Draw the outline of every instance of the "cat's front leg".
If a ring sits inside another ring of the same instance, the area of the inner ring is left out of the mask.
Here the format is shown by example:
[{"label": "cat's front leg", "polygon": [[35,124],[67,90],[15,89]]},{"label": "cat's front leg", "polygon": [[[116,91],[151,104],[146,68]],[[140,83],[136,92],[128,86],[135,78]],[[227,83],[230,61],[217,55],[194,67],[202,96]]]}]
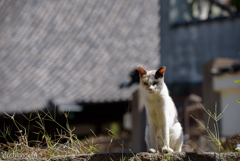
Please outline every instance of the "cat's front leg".
[{"label": "cat's front leg", "polygon": [[163,141],[164,145],[162,149],[162,152],[165,153],[169,153],[173,152],[173,148],[172,150],[169,145],[171,144],[169,144],[170,140],[169,133],[169,128],[167,120],[164,121],[166,121],[165,124],[165,125],[162,132],[163,132],[163,136],[162,134],[163,138]]},{"label": "cat's front leg", "polygon": [[150,136],[150,146],[148,152],[151,153],[157,153],[158,152],[157,145],[157,140],[156,129],[154,125],[151,126],[151,124],[147,127],[149,128]]},{"label": "cat's front leg", "polygon": [[157,152],[156,149],[152,148],[152,146],[151,141],[152,143],[151,138],[150,126],[149,123],[146,127],[145,134],[145,139],[147,146],[149,154],[150,153],[156,153]]}]

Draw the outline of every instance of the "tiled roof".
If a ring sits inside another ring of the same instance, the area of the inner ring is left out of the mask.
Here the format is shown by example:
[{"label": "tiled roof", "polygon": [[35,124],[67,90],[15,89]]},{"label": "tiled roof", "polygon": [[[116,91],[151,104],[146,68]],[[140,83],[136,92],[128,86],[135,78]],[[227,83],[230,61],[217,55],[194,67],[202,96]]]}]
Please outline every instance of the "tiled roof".
[{"label": "tiled roof", "polygon": [[0,107],[1,111],[11,111],[18,109],[24,112],[34,109],[38,109],[44,107],[49,99],[59,104],[69,102],[79,101],[90,102],[99,102],[129,100],[133,91],[139,87],[137,83],[126,86],[131,80],[129,74],[136,69],[137,65],[141,65],[147,69],[154,69],[158,67],[160,62],[159,45],[160,41],[159,34],[159,7],[158,0],[76,0],[67,1],[65,0],[22,0],[12,1],[4,0],[0,2],[0,98]]}]

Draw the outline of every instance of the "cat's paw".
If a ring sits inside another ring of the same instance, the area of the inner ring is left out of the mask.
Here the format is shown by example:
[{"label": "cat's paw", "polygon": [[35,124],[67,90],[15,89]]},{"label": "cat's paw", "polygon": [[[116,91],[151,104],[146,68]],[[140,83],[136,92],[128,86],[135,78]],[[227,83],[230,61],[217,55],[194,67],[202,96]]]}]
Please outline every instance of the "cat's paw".
[{"label": "cat's paw", "polygon": [[165,147],[163,147],[162,150],[163,153],[172,153],[173,151],[173,149]]},{"label": "cat's paw", "polygon": [[156,153],[159,152],[155,149],[151,148],[147,151],[150,153]]}]

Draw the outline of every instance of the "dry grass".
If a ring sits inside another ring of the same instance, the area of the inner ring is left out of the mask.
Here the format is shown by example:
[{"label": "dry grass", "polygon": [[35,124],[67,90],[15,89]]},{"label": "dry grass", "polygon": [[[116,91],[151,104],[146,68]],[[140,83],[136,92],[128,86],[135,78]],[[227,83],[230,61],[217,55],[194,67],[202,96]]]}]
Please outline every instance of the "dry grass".
[{"label": "dry grass", "polygon": [[[49,159],[49,158],[61,155],[63,157],[71,155],[84,154],[92,154],[98,152],[97,148],[98,144],[95,144],[99,138],[92,132],[95,137],[94,139],[79,140],[74,133],[74,129],[70,129],[68,118],[69,112],[63,112],[66,119],[66,127],[64,127],[56,121],[55,117],[49,110],[46,112],[41,110],[41,114],[37,111],[35,111],[36,117],[32,118],[32,114],[27,117],[23,114],[24,118],[28,121],[28,128],[23,127],[20,123],[15,120],[15,114],[11,115],[5,113],[7,117],[12,120],[14,125],[17,129],[16,135],[19,141],[15,141],[12,137],[11,128],[9,127],[4,127],[3,131],[0,129],[0,135],[6,140],[7,144],[0,143],[0,159],[4,160],[17,159],[29,159],[40,158]],[[218,115],[216,110],[214,114],[205,109],[204,109],[207,113],[211,118],[215,120],[215,131],[214,133],[209,130],[208,122],[206,126],[201,123],[198,119],[194,118],[199,124],[208,134],[206,142],[214,144],[213,146],[217,148],[220,155],[220,152],[226,152],[222,145],[219,135],[218,122],[222,117],[224,111],[219,114]],[[141,160],[136,157],[132,151],[116,133],[113,129],[107,129],[110,139],[111,137],[108,147],[108,151],[110,147],[114,138],[116,139],[122,148],[123,153],[123,147],[127,147],[128,151],[130,151],[137,160]],[[49,135],[45,127],[45,121],[50,121],[58,125],[61,130],[57,130],[57,134],[54,139]],[[29,141],[28,138],[30,124],[33,120],[36,124],[39,131],[34,133],[40,137],[35,141]],[[188,149],[194,152],[199,152],[197,145],[190,143],[185,145]],[[231,152],[237,147],[232,147],[232,142],[234,145],[239,142],[233,138],[230,142]],[[166,155],[166,160],[170,159]],[[64,144],[62,143],[64,139]],[[123,160],[125,158],[120,158]]]},{"label": "dry grass", "polygon": [[[14,125],[18,130],[15,135],[18,137],[18,141],[14,141],[11,136],[11,128],[7,127],[0,131],[2,137],[6,140],[6,144],[0,143],[0,158],[3,160],[15,159],[28,158],[43,158],[48,159],[52,157],[61,155],[64,156],[80,154],[90,154],[94,153],[98,151],[96,147],[97,145],[87,139],[83,141],[79,140],[75,134],[73,133],[74,129],[70,129],[68,121],[68,117],[69,113],[67,112],[62,112],[66,118],[66,128],[61,125],[55,120],[55,116],[53,116],[49,110],[47,112],[41,111],[41,115],[38,111],[35,111],[36,117],[31,119],[32,115],[28,118],[23,114],[22,114],[28,121],[28,128],[23,127],[20,123],[15,120],[15,114],[11,115],[5,113],[7,117],[13,121]],[[51,121],[57,124],[62,130],[57,130],[57,134],[56,139],[53,139],[48,133],[45,128],[45,121]],[[29,129],[30,124],[33,120],[36,122],[38,126],[39,132],[34,133],[38,135],[38,139],[36,141],[29,143],[28,139]],[[61,143],[63,139],[65,143]],[[10,142],[8,138],[10,138]]]},{"label": "dry grass", "polygon": [[[41,158],[48,159],[52,157],[59,156],[65,157],[70,155],[87,154],[92,154],[98,152],[97,146],[96,142],[101,142],[101,138],[98,138],[92,130],[91,130],[95,138],[88,139],[87,137],[83,140],[79,140],[74,133],[74,129],[70,128],[68,120],[69,112],[63,112],[66,119],[66,127],[63,126],[56,121],[56,110],[54,110],[53,115],[47,108],[47,111],[41,111],[40,113],[37,111],[34,112],[34,118],[32,112],[28,117],[22,113],[23,117],[28,121],[28,127],[26,128],[16,121],[15,114],[11,115],[5,113],[6,117],[12,120],[14,125],[17,129],[16,134],[11,134],[12,128],[8,127],[4,127],[3,131],[0,129],[0,137],[3,137],[7,143],[6,144],[0,143],[0,159],[4,160],[19,159],[30,159]],[[114,129],[106,129],[110,138],[107,153],[112,144],[114,139],[114,145],[117,141],[121,147],[123,153],[125,146],[129,152],[130,151],[137,160],[139,160],[132,151],[119,136],[117,128],[112,128]],[[57,129],[57,135],[54,136],[54,138],[46,131],[45,125],[47,121],[53,122],[58,126],[60,130]],[[30,124],[38,129],[37,132],[33,132],[38,136],[36,141],[29,141],[28,139]],[[12,137],[12,135],[18,136],[16,142]],[[35,122],[36,126],[32,125],[31,122]],[[124,161],[124,158],[120,159]]]}]

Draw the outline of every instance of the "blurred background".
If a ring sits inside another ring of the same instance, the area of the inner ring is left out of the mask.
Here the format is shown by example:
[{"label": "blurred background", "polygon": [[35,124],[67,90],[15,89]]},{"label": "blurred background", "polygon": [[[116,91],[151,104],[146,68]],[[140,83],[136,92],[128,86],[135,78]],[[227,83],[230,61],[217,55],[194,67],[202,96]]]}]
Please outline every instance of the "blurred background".
[{"label": "blurred background", "polygon": [[[63,111],[68,112],[68,119],[71,127],[79,138],[92,137],[98,145],[100,152],[117,152],[126,151],[130,148],[135,152],[146,151],[146,146],[144,142],[144,133],[146,118],[142,91],[140,90],[137,66],[140,65],[148,70],[157,69],[161,66],[166,66],[165,80],[179,113],[179,119],[184,128],[185,142],[192,140],[193,144],[186,146],[185,151],[194,151],[194,149],[200,149],[204,151],[213,151],[207,140],[203,137],[204,131],[197,129],[198,125],[190,116],[191,114],[206,124],[208,117],[202,109],[202,105],[214,113],[216,102],[218,111],[221,111],[228,105],[220,122],[220,134],[222,141],[227,143],[229,137],[236,136],[240,131],[238,123],[240,119],[240,104],[235,100],[240,99],[240,85],[232,81],[240,80],[240,0],[118,0],[114,1],[108,0],[68,0],[20,0],[16,1],[0,0],[0,127],[2,136],[7,126],[12,126],[12,120],[6,117],[5,112],[11,115],[15,114],[15,119],[23,126],[28,126],[28,121],[24,116],[29,117],[35,111],[47,110],[53,113],[57,123],[66,126],[66,119]],[[29,139],[36,140],[38,129],[33,122],[30,126]],[[54,135],[58,126],[52,121],[46,123],[46,128],[50,134]],[[116,139],[111,140],[108,129],[114,129]],[[124,150],[119,142],[119,138],[125,142]],[[7,141],[1,137],[1,142]]]}]

